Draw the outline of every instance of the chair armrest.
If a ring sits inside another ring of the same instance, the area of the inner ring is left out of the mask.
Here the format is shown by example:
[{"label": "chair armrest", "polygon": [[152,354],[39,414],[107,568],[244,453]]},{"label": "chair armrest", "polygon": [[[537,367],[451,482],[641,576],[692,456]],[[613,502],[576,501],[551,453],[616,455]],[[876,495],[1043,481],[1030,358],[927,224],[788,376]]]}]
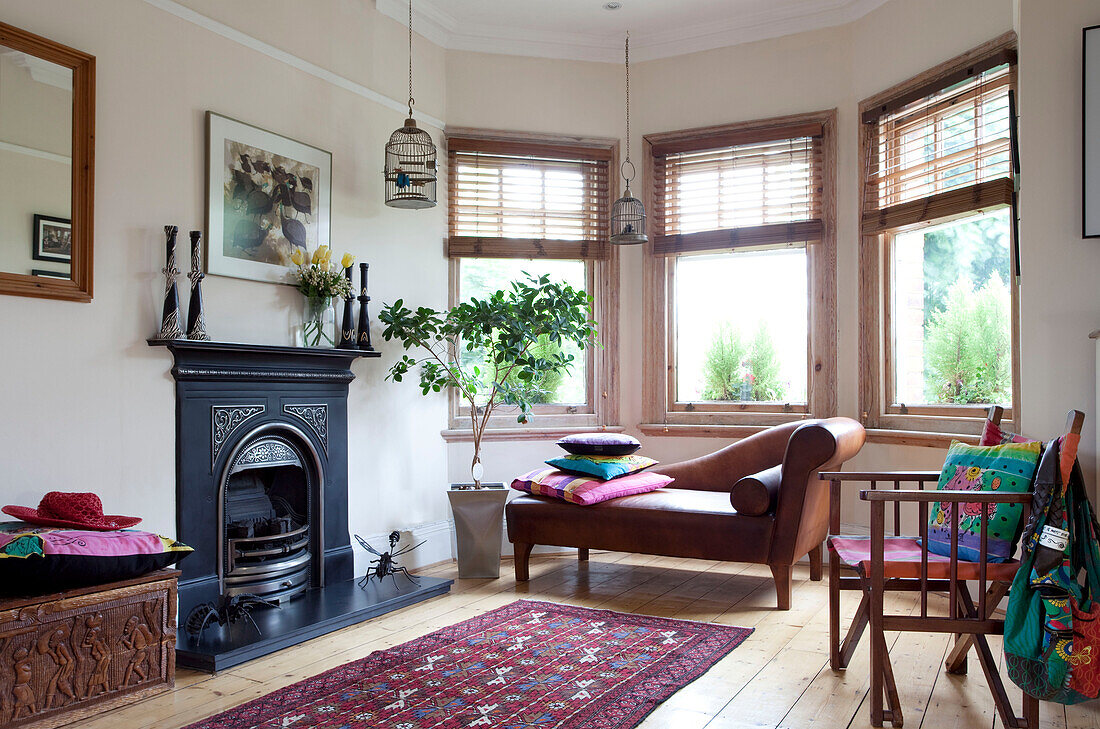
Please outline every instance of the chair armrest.
[{"label": "chair armrest", "polygon": [[867,472],[821,472],[819,477],[823,480],[844,482],[855,481],[873,481],[878,482],[911,481],[920,482],[937,481],[942,473],[938,471],[889,471]]},{"label": "chair armrest", "polygon": [[860,498],[865,501],[878,502],[922,502],[1006,504],[1028,504],[1032,502],[1033,494],[1029,492],[1019,493],[1007,493],[968,491],[884,490],[864,490],[860,492]]},{"label": "chair armrest", "polygon": [[754,474],[746,476],[737,481],[731,490],[731,503],[738,513],[750,516],[760,516],[774,512],[777,505],[780,486],[782,478],[782,467],[777,465]]}]

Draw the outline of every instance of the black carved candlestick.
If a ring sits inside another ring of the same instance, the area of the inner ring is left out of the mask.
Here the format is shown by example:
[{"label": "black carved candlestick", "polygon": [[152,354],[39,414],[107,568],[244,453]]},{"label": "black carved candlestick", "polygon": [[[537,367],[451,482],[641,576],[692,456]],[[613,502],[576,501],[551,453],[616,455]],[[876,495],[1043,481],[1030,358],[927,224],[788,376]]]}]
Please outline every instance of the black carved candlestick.
[{"label": "black carved candlestick", "polygon": [[337,346],[341,348],[353,349],[357,348],[356,333],[354,322],[353,308],[355,299],[354,290],[352,286],[352,267],[348,266],[344,271],[347,280],[349,285],[349,295],[345,298],[343,314],[340,333],[340,340]]},{"label": "black carved candlestick", "polygon": [[360,350],[369,351],[373,351],[370,334],[368,308],[368,303],[371,299],[367,293],[368,289],[368,272],[369,264],[365,263],[360,263],[361,285],[361,294],[357,297],[360,304],[358,331],[358,346]]},{"label": "black carved candlestick", "polygon": [[201,259],[200,252],[202,231],[190,231],[191,253],[191,268],[188,274],[191,285],[191,292],[189,304],[187,326],[187,338],[191,340],[208,341],[212,338],[207,333],[201,286],[201,281],[206,277],[201,268]]},{"label": "black carved candlestick", "polygon": [[163,271],[166,281],[166,285],[162,313],[162,323],[159,334],[159,338],[164,340],[179,339],[183,338],[180,321],[179,300],[176,279],[180,272],[176,267],[175,256],[175,248],[178,226],[165,226],[166,244],[166,265]]}]

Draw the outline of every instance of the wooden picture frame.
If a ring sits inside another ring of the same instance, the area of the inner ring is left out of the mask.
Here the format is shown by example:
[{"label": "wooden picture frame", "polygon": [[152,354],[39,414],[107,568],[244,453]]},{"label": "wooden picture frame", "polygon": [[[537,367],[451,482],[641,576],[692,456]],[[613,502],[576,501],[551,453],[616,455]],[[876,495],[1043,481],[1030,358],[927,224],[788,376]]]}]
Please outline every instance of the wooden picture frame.
[{"label": "wooden picture frame", "polygon": [[72,257],[71,251],[72,243],[71,236],[72,228],[70,219],[38,214],[33,214],[32,241],[32,260],[70,264]]},{"label": "wooden picture frame", "polygon": [[47,269],[31,269],[31,275],[33,276],[67,280],[70,279],[70,274],[65,272],[49,270]]},{"label": "wooden picture frame", "polygon": [[207,270],[208,274],[287,284],[291,283],[290,255],[295,248],[302,249],[308,258],[319,245],[330,245],[332,154],[327,151],[208,110],[206,117],[207,141]]},{"label": "wooden picture frame", "polygon": [[1100,25],[1083,28],[1082,35],[1082,238],[1100,238]]},{"label": "wooden picture frame", "polygon": [[0,294],[4,294],[85,302],[92,302],[93,294],[94,171],[95,105],[95,57],[16,27],[0,22],[0,45],[70,69],[72,74],[71,204],[70,208],[71,242],[71,261],[71,277],[67,279],[0,271]]}]

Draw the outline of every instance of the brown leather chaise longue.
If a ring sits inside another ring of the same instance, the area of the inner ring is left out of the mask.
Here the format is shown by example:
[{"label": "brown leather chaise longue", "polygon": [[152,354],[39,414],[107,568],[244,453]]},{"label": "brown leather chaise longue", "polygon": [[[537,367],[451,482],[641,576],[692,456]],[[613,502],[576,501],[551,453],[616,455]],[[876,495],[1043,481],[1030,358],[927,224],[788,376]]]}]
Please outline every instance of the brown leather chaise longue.
[{"label": "brown leather chaise longue", "polygon": [[858,453],[865,440],[864,427],[850,418],[836,418],[792,422],[757,433],[706,456],[655,468],[676,479],[668,486],[653,492],[619,498],[591,506],[581,506],[545,497],[525,495],[510,502],[507,507],[508,536],[514,546],[516,580],[529,580],[528,560],[534,544],[579,548],[579,560],[587,560],[590,548],[676,557],[768,564],[776,584],[778,609],[790,610],[792,565],[808,553],[812,581],[822,579],[822,544],[827,535],[829,520],[829,485],[818,480],[818,471],[839,471],[843,463]]}]

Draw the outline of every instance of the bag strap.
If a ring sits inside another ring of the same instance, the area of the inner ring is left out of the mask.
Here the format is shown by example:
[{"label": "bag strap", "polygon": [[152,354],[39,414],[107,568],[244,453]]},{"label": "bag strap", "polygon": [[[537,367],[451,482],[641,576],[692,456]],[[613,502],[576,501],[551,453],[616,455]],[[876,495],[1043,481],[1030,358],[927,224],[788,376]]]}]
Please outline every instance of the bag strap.
[{"label": "bag strap", "polygon": [[1033,485],[1031,510],[1021,538],[1023,556],[1021,569],[1031,569],[1034,558],[1034,553],[1039,534],[1047,522],[1051,505],[1055,498],[1062,496],[1063,483],[1060,478],[1059,467],[1059,445],[1057,437],[1043,448]]},{"label": "bag strap", "polygon": [[1071,565],[1075,579],[1083,568],[1085,572],[1085,583],[1082,590],[1081,609],[1089,610],[1091,600],[1100,598],[1100,531],[1093,508],[1085,490],[1082,470],[1079,463],[1075,461],[1070,474],[1069,497],[1073,501],[1071,531],[1072,548],[1071,555]]}]

